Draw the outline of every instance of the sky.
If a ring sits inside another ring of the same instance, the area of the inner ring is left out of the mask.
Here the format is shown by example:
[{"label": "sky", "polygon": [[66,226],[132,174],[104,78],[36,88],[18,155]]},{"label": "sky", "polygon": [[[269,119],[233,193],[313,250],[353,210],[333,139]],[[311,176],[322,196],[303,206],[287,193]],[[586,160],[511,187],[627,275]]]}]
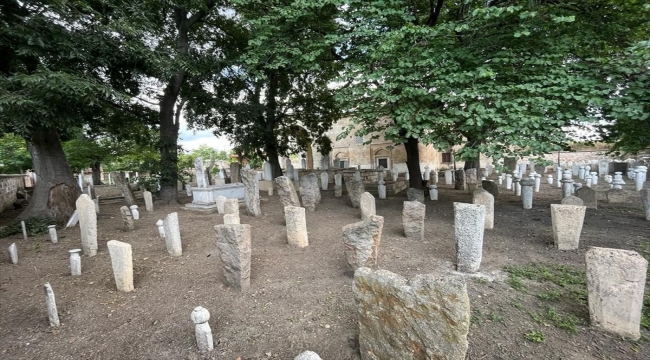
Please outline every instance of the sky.
[{"label": "sky", "polygon": [[211,130],[198,131],[187,128],[187,122],[181,119],[179,129],[179,139],[178,143],[182,146],[184,150],[190,151],[195,149],[204,144],[216,149],[217,150],[227,150],[232,149],[231,143],[224,137],[215,137]]}]

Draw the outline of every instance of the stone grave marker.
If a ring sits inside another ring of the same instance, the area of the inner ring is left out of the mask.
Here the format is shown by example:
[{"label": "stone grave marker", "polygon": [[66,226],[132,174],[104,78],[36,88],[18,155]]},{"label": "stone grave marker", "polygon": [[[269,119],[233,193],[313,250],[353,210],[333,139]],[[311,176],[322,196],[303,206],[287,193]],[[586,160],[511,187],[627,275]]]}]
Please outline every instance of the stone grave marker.
[{"label": "stone grave marker", "polygon": [[244,200],[248,214],[255,217],[258,217],[262,215],[260,207],[259,186],[259,182],[257,178],[257,171],[249,169],[242,169],[240,172],[242,181],[244,185],[245,191],[245,195]]},{"label": "stone grave marker", "polygon": [[581,187],[575,191],[575,196],[579,198],[583,201],[583,205],[588,208],[597,209],[597,192],[593,189],[589,187]]},{"label": "stone grave marker", "polygon": [[164,227],[166,246],[168,253],[172,256],[182,256],[182,245],[178,219],[178,215],[176,212],[172,212],[165,217],[164,223]]},{"label": "stone grave marker", "polygon": [[81,259],[80,255],[81,249],[71,249],[73,250],[69,250],[70,257],[69,262],[70,260],[71,276],[80,276],[81,274]]},{"label": "stone grave marker", "polygon": [[248,223],[238,225],[216,225],[215,230],[217,234],[217,245],[222,263],[225,280],[226,285],[241,289],[245,289],[250,287],[251,241],[251,227]]},{"label": "stone grave marker", "polygon": [[485,222],[486,206],[454,202],[454,213],[455,239],[457,255],[457,270],[461,272],[472,273],[478,272],[482,258],[482,250]]},{"label": "stone grave marker", "polygon": [[130,292],[134,290],[133,281],[133,273],[132,250],[131,245],[127,243],[114,240],[109,240],[107,244],[111,260],[112,267],[117,289],[119,291],[126,292]]},{"label": "stone grave marker", "polygon": [[642,189],[640,192],[642,204],[644,209],[645,215],[645,219],[650,221],[650,190],[648,189]]},{"label": "stone grave marker", "polygon": [[415,240],[420,241],[424,239],[424,220],[426,212],[426,206],[420,202],[416,201],[405,201],[403,204],[403,209],[402,218],[405,237]]},{"label": "stone grave marker", "polygon": [[17,247],[15,243],[12,243],[8,248],[8,252],[11,264],[17,264],[18,262],[18,258]]},{"label": "stone grave marker", "polygon": [[355,223],[347,225],[343,227],[343,240],[345,247],[345,256],[347,264],[347,269],[353,272],[358,268],[363,267],[376,267],[378,258],[378,248],[380,244],[384,222],[384,218],[380,216],[372,215],[368,219]]},{"label": "stone grave marker", "polygon": [[302,247],[308,246],[308,235],[306,227],[305,209],[301,207],[287,206],[284,209],[288,243],[293,246]]},{"label": "stone grave marker", "polygon": [[586,208],[585,206],[551,204],[551,215],[555,248],[559,250],[571,250],[578,249],[579,241],[584,219]]},{"label": "stone grave marker", "polygon": [[576,196],[570,195],[563,198],[562,197],[561,204],[564,205],[571,205],[584,206],[583,200]]},{"label": "stone grave marker", "polygon": [[275,182],[280,202],[283,208],[287,206],[295,206],[300,207],[300,202],[292,181],[288,177],[284,176],[280,176],[275,179]]},{"label": "stone grave marker", "polygon": [[227,199],[224,205],[224,214],[235,214],[239,215],[239,201],[236,199]]},{"label": "stone grave marker", "polygon": [[208,352],[213,350],[213,339],[212,332],[210,326],[208,322],[210,318],[210,314],[208,310],[200,306],[194,308],[191,314],[191,319],[195,326],[195,337],[198,348],[200,352]]},{"label": "stone grave marker", "polygon": [[147,212],[152,212],[154,211],[152,193],[149,191],[145,191],[147,190],[143,191],[143,195],[145,204],[145,208]]},{"label": "stone grave marker", "polygon": [[482,189],[476,189],[473,193],[473,204],[478,205],[483,205],[485,208],[485,216],[484,229],[494,229],[494,196],[486,190]]},{"label": "stone grave marker", "polygon": [[368,192],[364,192],[360,198],[360,203],[361,219],[365,220],[372,216],[376,215],[376,210],[375,199],[373,195]]},{"label": "stone grave marker", "polygon": [[126,229],[129,230],[133,230],[134,228],[134,223],[131,211],[129,209],[127,206],[122,206],[120,209],[121,216],[123,220]]},{"label": "stone grave marker", "polygon": [[60,327],[60,322],[57,309],[55,297],[52,287],[49,282],[44,285],[44,290],[46,298],[46,303],[49,323],[51,327]]},{"label": "stone grave marker", "polygon": [[223,223],[227,225],[239,224],[241,223],[240,219],[239,214],[224,214],[223,219]]},{"label": "stone grave marker", "polygon": [[364,182],[355,180],[350,180],[345,182],[347,192],[351,203],[354,208],[359,208],[360,204],[360,197],[365,191]]},{"label": "stone grave marker", "polygon": [[480,183],[482,183],[482,189],[490,193],[495,198],[497,197],[499,192],[498,187],[498,186],[494,181],[490,180],[484,180]]},{"label": "stone grave marker", "polygon": [[79,220],[83,253],[87,256],[95,256],[98,248],[97,241],[97,215],[94,203],[87,194],[82,194],[76,201],[76,206],[79,216]]}]

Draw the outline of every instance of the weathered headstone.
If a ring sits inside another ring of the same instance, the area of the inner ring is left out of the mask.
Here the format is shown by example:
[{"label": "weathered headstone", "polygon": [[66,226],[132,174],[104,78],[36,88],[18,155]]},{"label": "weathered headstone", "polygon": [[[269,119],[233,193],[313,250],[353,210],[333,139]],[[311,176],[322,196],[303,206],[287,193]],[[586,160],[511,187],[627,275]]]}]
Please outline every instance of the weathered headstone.
[{"label": "weathered headstone", "polygon": [[245,195],[244,199],[246,207],[248,214],[252,216],[257,217],[262,215],[260,207],[259,188],[259,182],[257,178],[257,171],[249,169],[242,169],[240,172],[242,181],[244,185],[245,191]]},{"label": "weathered headstone", "polygon": [[458,190],[466,190],[467,188],[465,174],[465,170],[461,169],[459,169],[455,171],[455,189]]},{"label": "weathered headstone", "polygon": [[485,208],[485,216],[484,229],[494,229],[494,196],[486,190],[482,189],[476,189],[473,193],[473,204],[478,205],[483,205]]},{"label": "weathered headstone", "polygon": [[114,240],[109,240],[107,244],[111,260],[112,267],[117,289],[118,291],[129,292],[134,290],[133,282],[133,273],[132,250],[131,245],[127,243]]},{"label": "weathered headstone", "polygon": [[228,225],[239,224],[241,223],[240,219],[239,214],[224,214],[223,219],[223,224]]},{"label": "weathered headstone", "polygon": [[60,323],[56,304],[55,295],[51,286],[49,282],[44,285],[44,290],[46,298],[46,304],[48,313],[48,317],[49,323],[51,327],[56,327],[60,326]]},{"label": "weathered headstone", "polygon": [[314,211],[316,207],[321,201],[320,188],[318,184],[318,178],[316,174],[311,173],[301,178],[300,179],[301,197],[303,205],[307,211]]},{"label": "weathered headstone", "polygon": [[470,324],[470,306],[466,283],[462,277],[455,275],[418,275],[410,280],[386,270],[373,271],[368,268],[360,268],[355,273],[353,288],[359,319],[359,345],[362,360],[397,359],[465,359],[468,347],[467,337]]},{"label": "weathered headstone", "polygon": [[583,205],[587,207],[587,208],[591,208],[596,209],[597,207],[597,192],[593,189],[589,187],[581,187],[575,191],[575,196],[579,198],[583,201]]},{"label": "weathered headstone", "polygon": [[477,168],[473,168],[465,170],[465,176],[467,187],[470,192],[473,192],[475,188],[476,189],[478,182]]},{"label": "weathered headstone", "polygon": [[172,212],[165,217],[164,223],[164,227],[166,246],[168,253],[172,256],[182,256],[182,245],[178,219],[178,215],[176,212]]},{"label": "weathered headstone", "polygon": [[227,199],[224,204],[224,214],[235,214],[239,215],[239,201],[236,199]]},{"label": "weathered headstone", "polygon": [[644,296],[644,291],[648,261],[636,252],[626,250],[592,247],[586,252],[586,271],[589,309],[591,324],[609,332],[636,340],[640,338],[640,326]]},{"label": "weathered headstone", "polygon": [[532,209],[534,190],[535,181],[531,179],[524,179],[520,181],[522,188],[522,199],[523,209]]},{"label": "weathered headstone", "polygon": [[302,247],[308,246],[308,235],[306,225],[305,209],[301,207],[287,206],[284,209],[288,243],[293,246]]},{"label": "weathered headstone", "polygon": [[378,253],[378,248],[380,244],[384,221],[384,217],[374,215],[363,221],[347,225],[343,227],[343,240],[345,247],[345,256],[348,270],[353,271],[360,267],[374,267],[377,265]]},{"label": "weathered headstone", "polygon": [[71,249],[73,250],[69,250],[70,257],[69,262],[70,260],[71,276],[80,276],[81,274],[81,259],[80,255],[81,249]]},{"label": "weathered headstone", "polygon": [[48,233],[50,241],[54,244],[58,243],[58,237],[56,229],[56,225],[49,225],[48,228]]},{"label": "weathered headstone", "polygon": [[642,189],[640,192],[642,204],[645,212],[645,219],[650,221],[650,190],[648,189]]},{"label": "weathered headstone", "polygon": [[97,215],[95,211],[94,203],[88,195],[82,194],[76,201],[76,206],[79,216],[79,220],[83,253],[87,256],[96,256],[98,246],[97,243]]},{"label": "weathered headstone", "polygon": [[482,188],[486,191],[490,193],[494,198],[498,197],[498,186],[494,181],[490,180],[483,180],[482,183]]},{"label": "weathered headstone", "polygon": [[[130,210],[127,206],[122,206],[120,209],[120,213],[126,229],[129,230],[133,230],[134,228],[134,223],[131,211]],[[85,254],[85,249],[84,252]]]},{"label": "weathered headstone", "polygon": [[361,219],[368,219],[372,216],[376,215],[376,210],[375,199],[373,195],[368,192],[364,192],[360,198],[360,203]]},{"label": "weathered headstone", "polygon": [[405,237],[419,241],[424,239],[424,220],[426,212],[426,206],[418,201],[405,201],[403,204],[403,210],[402,217]]},{"label": "weathered headstone", "polygon": [[200,352],[207,352],[213,350],[213,338],[211,329],[209,323],[210,315],[208,310],[200,306],[194,308],[191,314],[191,320],[195,325],[195,336],[197,347]]},{"label": "weathered headstone", "polygon": [[154,212],[153,203],[152,193],[150,192],[145,190],[143,193],[144,200],[145,204],[145,208],[147,212]]},{"label": "weathered headstone", "polygon": [[606,192],[606,196],[608,203],[625,203],[626,201],[627,195],[625,190],[613,188],[607,191]]},{"label": "weathered headstone", "polygon": [[66,224],[66,228],[74,227],[77,223],[78,221],[78,210],[75,209],[70,218]]},{"label": "weathered headstone", "polygon": [[452,183],[452,170],[445,170],[444,175],[445,181],[445,185],[451,185]]},{"label": "weathered headstone", "polygon": [[424,191],[421,189],[412,188],[408,188],[407,191],[407,197],[408,201],[417,201],[423,204],[425,203]]},{"label": "weathered headstone", "polygon": [[328,190],[329,176],[328,172],[326,171],[325,171],[320,174],[321,189],[325,191],[327,191]]},{"label": "weathered headstone", "polygon": [[18,262],[18,258],[17,247],[15,243],[12,243],[8,248],[8,255],[9,253],[10,262],[13,264],[17,264]]},{"label": "weathered headstone", "polygon": [[250,287],[251,241],[251,227],[248,223],[238,225],[216,225],[214,228],[217,234],[217,247],[219,251],[223,269],[226,284],[239,289],[244,289]]},{"label": "weathered headstone", "polygon": [[215,198],[215,203],[217,207],[217,210],[218,214],[224,214],[225,210],[224,211],[225,205],[225,203],[227,200],[226,196],[220,195]]},{"label": "weathered headstone", "polygon": [[454,207],[455,239],[457,255],[457,270],[461,272],[473,273],[478,272],[482,258],[482,250],[485,222],[486,206],[454,202]]},{"label": "weathered headstone", "polygon": [[300,206],[300,202],[292,181],[286,176],[280,176],[275,179],[276,188],[279,196],[281,205],[283,208],[287,206]]},{"label": "weathered headstone", "polygon": [[359,208],[360,204],[360,197],[365,191],[364,182],[355,180],[350,180],[345,182],[346,188],[350,202],[354,208]]},{"label": "weathered headstone", "polygon": [[437,185],[431,185],[429,186],[429,190],[430,200],[438,201],[438,190]]},{"label": "weathered headstone", "polygon": [[585,206],[551,204],[551,216],[555,248],[561,250],[571,250],[578,249],[579,241],[584,219],[586,208]]},{"label": "weathered headstone", "polygon": [[231,183],[239,183],[240,181],[240,176],[241,164],[237,162],[232,162],[230,165],[230,173]]},{"label": "weathered headstone", "polygon": [[335,183],[335,189],[334,187],[335,193],[335,197],[339,197],[342,196],[343,175],[341,173],[337,173],[334,175]]},{"label": "weathered headstone", "polygon": [[139,213],[138,206],[136,205],[131,205],[130,208],[131,213],[133,218],[133,220],[139,220]]},{"label": "weathered headstone", "polygon": [[562,198],[561,203],[563,205],[569,205],[584,206],[584,204],[583,200],[578,197],[571,195]]}]

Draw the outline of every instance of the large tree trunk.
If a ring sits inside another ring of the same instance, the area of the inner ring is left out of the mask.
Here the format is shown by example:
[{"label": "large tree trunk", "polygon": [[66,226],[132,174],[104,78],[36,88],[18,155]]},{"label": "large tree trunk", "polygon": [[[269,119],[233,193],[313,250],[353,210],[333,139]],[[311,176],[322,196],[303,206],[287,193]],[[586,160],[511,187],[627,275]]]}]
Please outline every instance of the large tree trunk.
[{"label": "large tree trunk", "polygon": [[71,216],[75,209],[75,203],[81,192],[80,188],[75,180],[64,154],[58,133],[55,129],[45,129],[32,134],[27,140],[28,148],[31,154],[35,171],[38,177],[30,202],[17,219],[22,220],[30,218],[53,218],[61,222],[65,222]]},{"label": "large tree trunk", "polygon": [[418,148],[419,140],[410,136],[404,144],[406,152],[407,160],[407,166],[409,173],[410,178],[409,181],[409,188],[423,189],[422,179],[422,175],[420,170],[419,151],[419,146]]},{"label": "large tree trunk", "polygon": [[312,142],[309,142],[309,143],[306,150],[306,161],[307,169],[314,169],[313,156]]},{"label": "large tree trunk", "polygon": [[101,166],[100,162],[93,162],[91,165],[93,186],[94,185],[101,185]]},{"label": "large tree trunk", "polygon": [[267,143],[265,147],[265,150],[268,157],[268,161],[271,166],[272,178],[274,179],[278,177],[283,176],[283,172],[279,162],[279,156],[275,144],[271,144]]},{"label": "large tree trunk", "polygon": [[166,90],[160,105],[160,136],[161,142],[160,146],[161,162],[161,177],[160,181],[161,185],[160,195],[162,202],[169,204],[173,204],[177,203],[177,191],[178,169],[177,160],[178,156],[177,152],[178,126],[174,121],[174,107],[178,93],[173,93]]},{"label": "large tree trunk", "polygon": [[464,169],[464,170],[475,169],[477,170],[477,174],[480,174],[480,154],[479,156],[465,160]]},{"label": "large tree trunk", "polygon": [[267,105],[265,113],[265,117],[259,116],[266,123],[265,134],[265,149],[271,168],[273,179],[283,175],[283,173],[279,162],[276,137],[274,133],[274,129],[276,121],[276,109],[277,105],[276,98],[278,87],[278,80],[275,72],[270,72],[268,75],[268,84]]}]

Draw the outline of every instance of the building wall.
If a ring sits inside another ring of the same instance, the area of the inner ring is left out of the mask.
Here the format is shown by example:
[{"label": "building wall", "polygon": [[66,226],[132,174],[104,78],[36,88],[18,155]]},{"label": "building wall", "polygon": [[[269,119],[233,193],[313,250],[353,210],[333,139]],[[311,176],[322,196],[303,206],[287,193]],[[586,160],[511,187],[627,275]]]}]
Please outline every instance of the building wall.
[{"label": "building wall", "polygon": [[24,189],[24,175],[0,175],[0,213],[4,212],[4,211],[13,207],[13,203],[17,201],[17,197],[16,195],[19,189]]}]

